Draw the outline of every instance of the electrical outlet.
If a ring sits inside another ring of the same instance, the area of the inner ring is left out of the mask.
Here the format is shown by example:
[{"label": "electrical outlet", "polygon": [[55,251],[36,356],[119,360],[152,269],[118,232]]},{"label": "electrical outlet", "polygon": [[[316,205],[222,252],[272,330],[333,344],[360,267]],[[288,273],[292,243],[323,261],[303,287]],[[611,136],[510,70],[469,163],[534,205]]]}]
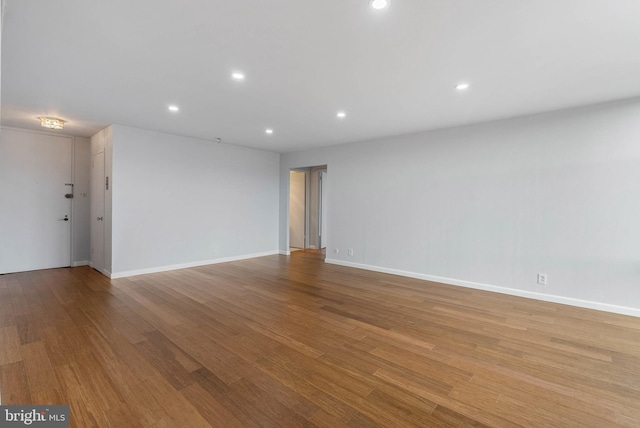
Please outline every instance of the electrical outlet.
[{"label": "electrical outlet", "polygon": [[335,254],[338,254],[339,253],[339,249],[337,248],[335,248],[334,251]]},{"label": "electrical outlet", "polygon": [[537,276],[537,283],[540,285],[547,285],[547,274],[545,274],[539,273]]},{"label": "electrical outlet", "polygon": [[348,248],[348,254],[349,256],[353,256],[354,254],[354,250],[350,248],[349,250]]}]

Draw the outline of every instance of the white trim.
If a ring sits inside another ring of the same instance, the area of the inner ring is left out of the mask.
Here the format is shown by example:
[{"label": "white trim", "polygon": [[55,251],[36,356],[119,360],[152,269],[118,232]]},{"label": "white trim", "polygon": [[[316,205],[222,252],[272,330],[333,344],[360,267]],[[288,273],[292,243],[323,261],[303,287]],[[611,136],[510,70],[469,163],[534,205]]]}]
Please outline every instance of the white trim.
[{"label": "white trim", "polygon": [[102,270],[95,268],[92,261],[88,261],[87,265],[95,270],[108,277],[108,278],[112,278],[111,273],[110,271],[103,269]]},{"label": "white trim", "polygon": [[287,250],[280,250],[279,253],[281,255],[290,256],[291,252]]},{"label": "white trim", "polygon": [[390,274],[435,282],[504,294],[537,300],[568,305],[578,307],[597,310],[636,317],[640,317],[640,309],[597,302],[561,296],[528,291],[461,280],[435,276],[400,270],[350,262],[340,260],[325,258],[326,263],[356,268]]},{"label": "white trim", "polygon": [[72,266],[74,267],[85,266],[90,266],[90,262],[87,260],[83,260],[85,261],[77,261],[73,262]]},{"label": "white trim", "polygon": [[255,258],[279,254],[278,250],[238,256],[221,258],[212,260],[193,262],[142,269],[121,272],[111,273],[108,276],[113,279],[122,278],[146,274],[163,272],[201,266],[228,262]]}]

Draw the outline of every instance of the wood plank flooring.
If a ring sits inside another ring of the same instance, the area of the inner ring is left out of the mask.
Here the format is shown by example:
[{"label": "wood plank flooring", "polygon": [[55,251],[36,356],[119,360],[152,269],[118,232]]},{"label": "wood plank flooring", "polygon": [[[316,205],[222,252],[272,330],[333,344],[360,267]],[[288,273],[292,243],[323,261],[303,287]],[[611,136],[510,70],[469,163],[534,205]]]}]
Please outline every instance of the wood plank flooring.
[{"label": "wood plank flooring", "polygon": [[396,427],[481,426],[578,427],[640,426],[640,319],[325,264],[316,252],[296,252],[291,257],[275,256],[110,281],[88,267],[0,275],[0,391],[2,404],[70,404],[72,427]]}]

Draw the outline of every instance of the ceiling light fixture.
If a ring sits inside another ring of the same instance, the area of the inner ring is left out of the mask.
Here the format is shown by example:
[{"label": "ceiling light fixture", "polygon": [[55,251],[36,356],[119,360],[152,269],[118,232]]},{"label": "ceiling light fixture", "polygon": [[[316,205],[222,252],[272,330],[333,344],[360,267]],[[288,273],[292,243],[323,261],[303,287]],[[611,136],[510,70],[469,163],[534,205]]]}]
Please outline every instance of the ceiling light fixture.
[{"label": "ceiling light fixture", "polygon": [[245,75],[243,73],[239,72],[233,72],[231,76],[232,76],[233,79],[238,80],[243,80],[245,79]]},{"label": "ceiling light fixture", "polygon": [[388,7],[389,5],[390,0],[371,0],[370,2],[370,6],[375,9],[378,10],[384,9]]},{"label": "ceiling light fixture", "polygon": [[40,121],[42,127],[45,127],[50,129],[59,130],[63,129],[66,122],[66,121],[58,118],[50,117],[37,117]]},{"label": "ceiling light fixture", "polygon": [[468,89],[470,85],[467,83],[460,83],[455,86],[455,88],[456,90],[461,91]]},{"label": "ceiling light fixture", "polygon": [[267,129],[266,128],[265,133],[270,135],[274,133],[273,129]]},{"label": "ceiling light fixture", "polygon": [[174,105],[170,105],[168,108],[169,111],[173,112],[177,112],[179,111],[179,107]]},{"label": "ceiling light fixture", "polygon": [[339,118],[342,119],[346,117],[346,112],[342,111],[340,111],[335,115]]}]

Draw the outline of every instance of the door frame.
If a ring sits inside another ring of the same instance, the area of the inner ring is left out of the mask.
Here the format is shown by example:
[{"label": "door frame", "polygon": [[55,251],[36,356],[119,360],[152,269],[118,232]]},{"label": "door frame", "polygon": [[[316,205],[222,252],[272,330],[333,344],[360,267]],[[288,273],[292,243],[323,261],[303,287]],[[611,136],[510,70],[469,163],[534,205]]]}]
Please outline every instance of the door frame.
[{"label": "door frame", "polygon": [[[318,181],[316,185],[318,191],[316,197],[318,205],[314,211],[317,218],[317,227],[316,232],[319,232],[321,228],[321,212],[320,214],[321,204],[319,199],[321,196],[319,190],[320,183],[319,179],[322,172],[328,173],[328,164],[316,165],[304,167],[289,168],[289,174],[288,189],[287,193],[288,197],[287,212],[287,249],[284,254],[290,255],[290,244],[291,240],[290,233],[291,217],[290,219],[291,205],[291,188],[290,173],[293,171],[306,173],[305,198],[305,230],[304,249],[311,248],[310,242],[311,234],[311,220],[313,191],[312,190],[312,176],[317,172]],[[314,248],[321,249],[321,241],[319,236],[314,236],[314,240],[318,239]],[[323,193],[326,191],[326,183],[324,183]],[[326,240],[324,243],[326,249]]]}]

